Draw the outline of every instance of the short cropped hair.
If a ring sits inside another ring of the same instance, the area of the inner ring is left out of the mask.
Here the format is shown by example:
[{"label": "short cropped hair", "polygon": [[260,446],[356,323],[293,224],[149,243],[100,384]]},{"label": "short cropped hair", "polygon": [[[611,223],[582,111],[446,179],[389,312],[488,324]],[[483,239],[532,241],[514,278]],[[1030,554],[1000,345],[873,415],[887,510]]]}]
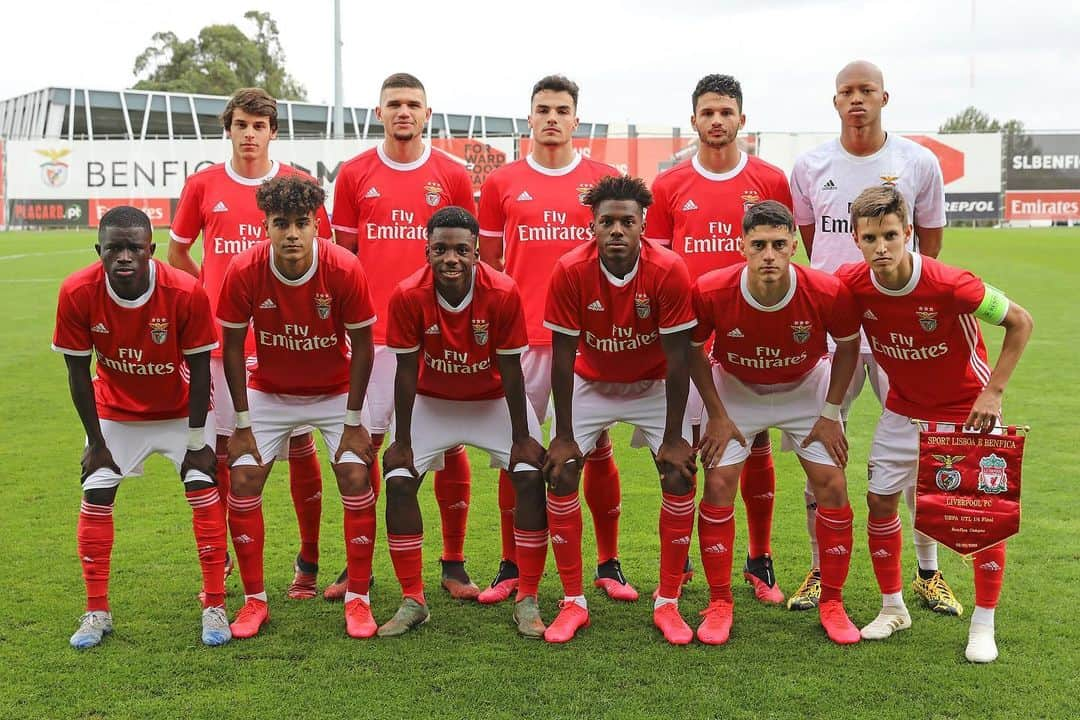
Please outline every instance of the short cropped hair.
[{"label": "short cropped hair", "polygon": [[111,227],[122,228],[137,228],[144,229],[148,235],[152,235],[152,224],[146,213],[139,209],[128,205],[123,205],[109,209],[101,218],[99,222],[98,236],[99,242],[103,240],[107,229]]},{"label": "short cropped hair", "polygon": [[426,90],[424,86],[418,78],[408,73],[394,73],[386,78],[383,82],[380,89],[380,95],[383,90],[398,88],[406,88],[417,89],[426,94]]},{"label": "short cropped hair", "polygon": [[542,78],[534,84],[530,98],[530,105],[537,94],[542,91],[565,92],[571,96],[575,111],[578,105],[579,91],[579,86],[574,82],[568,79],[566,76],[556,74],[546,76]]},{"label": "short cropped hair", "polygon": [[793,233],[795,229],[795,222],[791,211],[780,202],[773,200],[768,200],[752,204],[745,212],[742,223],[742,230],[744,237],[754,228],[759,226],[782,227]]},{"label": "short cropped hair", "polygon": [[851,204],[851,219],[853,231],[859,218],[881,218],[890,214],[896,215],[905,226],[908,221],[908,205],[903,195],[895,187],[887,185],[870,186],[863,190]]},{"label": "short cropped hair", "polygon": [[276,131],[278,127],[277,108],[277,101],[261,88],[241,88],[234,93],[228,102],[221,116],[221,120],[225,131],[230,129],[234,111],[238,109],[250,115],[268,118],[271,130]]},{"label": "short cropped hair", "polygon": [[607,200],[631,200],[636,202],[643,211],[653,203],[653,197],[645,182],[639,178],[621,175],[603,177],[588,191],[583,200],[585,204],[592,207],[594,217],[600,204]]},{"label": "short cropped hair", "polygon": [[743,95],[740,83],[732,75],[720,74],[709,74],[699,80],[692,94],[692,111],[696,113],[698,100],[703,94],[713,93],[735,99],[740,113],[742,113]]},{"label": "short cropped hair", "polygon": [[447,206],[437,211],[429,218],[426,228],[429,240],[436,228],[456,228],[467,229],[474,237],[478,236],[479,230],[478,220],[469,212],[460,206]]},{"label": "short cropped hair", "polygon": [[260,185],[256,193],[257,206],[266,216],[277,215],[294,216],[317,212],[323,206],[326,193],[315,181],[295,175],[280,175]]}]

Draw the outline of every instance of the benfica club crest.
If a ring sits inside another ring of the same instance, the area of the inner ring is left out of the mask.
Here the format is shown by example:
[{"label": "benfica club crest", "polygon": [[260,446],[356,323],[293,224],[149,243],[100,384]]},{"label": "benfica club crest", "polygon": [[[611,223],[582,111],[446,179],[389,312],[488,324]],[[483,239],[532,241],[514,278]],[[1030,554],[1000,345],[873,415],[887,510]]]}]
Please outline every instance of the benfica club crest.
[{"label": "benfica club crest", "polygon": [[935,483],[937,487],[944,491],[954,491],[960,486],[962,478],[960,472],[952,465],[962,460],[965,456],[945,455],[932,454],[932,458],[942,465],[935,473]]},{"label": "benfica club crest", "polygon": [[809,321],[797,321],[791,324],[793,339],[798,343],[802,344],[807,342],[810,337],[812,327],[812,323]]},{"label": "benfica club crest", "polygon": [[938,312],[931,307],[927,307],[923,306],[918,308],[916,312],[920,327],[926,332],[932,332],[937,329],[938,323],[937,318]]},{"label": "benfica club crest", "polygon": [[638,317],[644,319],[649,317],[651,309],[650,301],[648,295],[644,293],[637,293],[634,300],[635,310]]},{"label": "benfica club crest", "polygon": [[743,191],[741,198],[743,202],[744,211],[749,209],[753,205],[761,201],[760,196],[756,190],[751,189]]},{"label": "benfica club crest", "polygon": [[443,190],[440,184],[434,181],[429,181],[424,187],[426,203],[431,207],[435,207],[439,205]]},{"label": "benfica club crest", "polygon": [[582,183],[577,188],[577,192],[580,204],[582,205],[586,205],[587,195],[591,190],[593,186],[592,184],[588,184]]},{"label": "benfica club crest", "polygon": [[472,322],[472,328],[475,340],[478,345],[487,345],[489,334],[489,324],[487,320],[474,319]]},{"label": "benfica club crest", "polygon": [[151,338],[155,344],[164,344],[167,338],[169,321],[164,318],[152,318],[149,323]]},{"label": "benfica club crest", "polygon": [[57,150],[50,149],[46,150],[35,150],[39,154],[48,158],[49,162],[43,163],[40,167],[42,181],[47,187],[58,188],[66,183],[69,173],[69,165],[60,160],[71,153],[71,149],[61,149]]},{"label": "benfica club crest", "polygon": [[980,459],[977,490],[982,492],[995,495],[1005,493],[1008,489],[1008,485],[1005,460],[996,454],[991,454]]},{"label": "benfica club crest", "polygon": [[315,308],[319,318],[325,320],[329,318],[331,310],[332,297],[326,293],[316,293],[314,297]]}]

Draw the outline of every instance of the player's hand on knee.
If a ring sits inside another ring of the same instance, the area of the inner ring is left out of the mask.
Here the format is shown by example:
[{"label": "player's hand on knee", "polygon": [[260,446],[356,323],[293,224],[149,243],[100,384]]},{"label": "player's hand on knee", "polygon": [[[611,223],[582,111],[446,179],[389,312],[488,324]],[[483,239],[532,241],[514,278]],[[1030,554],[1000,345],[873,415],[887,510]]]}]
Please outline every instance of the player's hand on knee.
[{"label": "player's hand on knee", "polygon": [[964,424],[964,428],[986,433],[992,431],[997,424],[1001,414],[1002,395],[1000,391],[987,387],[982,390],[976,400]]},{"label": "player's hand on knee", "polygon": [[747,443],[745,438],[730,418],[726,415],[719,418],[710,418],[702,429],[697,448],[703,468],[708,468],[721,458],[729,442],[734,440],[744,447]]},{"label": "player's hand on knee", "polygon": [[85,482],[89,476],[98,470],[103,469],[107,469],[115,472],[117,476],[121,475],[121,471],[114,461],[110,451],[104,444],[100,445],[87,445],[81,459],[81,470],[80,483]]},{"label": "player's hand on knee", "polygon": [[577,443],[572,439],[565,439],[557,436],[552,438],[542,468],[545,480],[549,488],[553,490],[565,487],[570,478],[575,477],[582,466],[583,456]]},{"label": "player's hand on knee", "polygon": [[511,472],[520,463],[526,463],[538,469],[543,468],[546,460],[546,452],[542,445],[534,438],[529,436],[513,442],[510,451],[509,465]]},{"label": "player's hand on knee", "polygon": [[676,473],[686,481],[691,482],[697,470],[693,448],[682,436],[672,440],[665,440],[660,446],[656,455],[655,461],[662,474],[672,471]]},{"label": "player's hand on knee", "polygon": [[823,444],[831,459],[841,468],[846,467],[848,456],[848,445],[842,422],[838,420],[833,420],[823,417],[819,417],[809,433],[803,441],[801,447],[806,448],[813,442],[817,441]]},{"label": "player's hand on knee", "polygon": [[244,455],[250,455],[254,458],[256,463],[261,466],[263,462],[259,453],[256,441],[252,430],[249,426],[248,428],[237,428],[230,437],[227,444],[228,454],[228,462],[231,464]]},{"label": "player's hand on knee", "polygon": [[404,443],[394,440],[383,454],[383,470],[384,474],[388,473],[392,470],[401,469],[407,469],[415,478],[417,475],[414,465],[413,450],[411,444]]},{"label": "player's hand on knee", "polygon": [[360,425],[355,426],[345,425],[338,448],[334,458],[334,464],[339,463],[344,452],[351,451],[370,467],[374,463],[375,453],[369,432],[364,426]]},{"label": "player's hand on knee", "polygon": [[204,474],[216,484],[216,453],[209,445],[205,445],[197,450],[188,449],[185,454],[180,471],[180,476],[182,480],[187,477],[187,473],[193,470]]}]

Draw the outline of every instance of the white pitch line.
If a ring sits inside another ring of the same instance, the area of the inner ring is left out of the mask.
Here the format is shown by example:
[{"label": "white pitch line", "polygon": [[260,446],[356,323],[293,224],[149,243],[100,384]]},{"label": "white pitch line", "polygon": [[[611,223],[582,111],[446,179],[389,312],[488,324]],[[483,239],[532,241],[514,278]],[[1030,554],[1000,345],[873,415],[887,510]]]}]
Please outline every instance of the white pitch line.
[{"label": "white pitch line", "polygon": [[8,255],[0,255],[0,261],[21,259],[23,258],[82,253],[83,254],[92,254],[92,248],[81,248],[83,249],[53,251],[47,252],[27,253]]},{"label": "white pitch line", "polygon": [[58,283],[62,282],[63,278],[26,278],[22,279],[0,279],[0,285],[5,284],[36,283]]}]

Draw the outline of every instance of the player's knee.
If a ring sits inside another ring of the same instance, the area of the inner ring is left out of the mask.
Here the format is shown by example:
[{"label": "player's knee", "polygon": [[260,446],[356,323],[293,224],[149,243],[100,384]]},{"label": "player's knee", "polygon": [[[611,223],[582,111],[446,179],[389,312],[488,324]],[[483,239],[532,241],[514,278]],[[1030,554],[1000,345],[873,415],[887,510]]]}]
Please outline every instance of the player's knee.
[{"label": "player's knee", "polygon": [[545,486],[542,475],[534,470],[527,472],[516,472],[511,474],[511,479],[519,506],[528,505],[543,506],[545,495]]},{"label": "player's knee", "polygon": [[83,498],[88,504],[105,506],[114,504],[117,488],[112,486],[111,488],[96,488],[84,490],[83,494]]},{"label": "player's knee", "polygon": [[216,487],[216,483],[214,482],[200,479],[201,480],[189,481],[184,481],[183,485],[185,492],[194,492]]},{"label": "player's knee", "polygon": [[703,496],[703,501],[712,505],[723,506],[730,505],[733,501],[738,488],[739,474],[737,470],[732,470],[734,466],[713,468],[706,472],[705,477]]},{"label": "player's knee", "polygon": [[899,500],[900,494],[882,495],[872,492],[868,492],[866,498],[868,510],[871,517],[880,518],[887,518],[893,516],[898,511]]},{"label": "player's knee", "polygon": [[419,479],[415,478],[410,474],[403,473],[399,474],[392,472],[386,475],[383,482],[386,494],[389,502],[396,500],[405,499],[416,495],[419,487]]},{"label": "player's knee", "polygon": [[333,466],[339,490],[342,495],[357,495],[365,493],[370,487],[369,473],[366,465],[359,463],[343,463]]},{"label": "player's knee", "polygon": [[663,492],[668,494],[679,495],[685,495],[691,493],[694,488],[692,481],[681,474],[678,470],[672,469],[667,469],[661,473],[660,483]]},{"label": "player's knee", "polygon": [[255,466],[240,466],[232,468],[230,486],[230,493],[238,497],[245,497],[259,495],[262,490],[265,478]]},{"label": "player's knee", "polygon": [[845,476],[839,468],[833,468],[810,480],[813,486],[813,494],[819,506],[825,508],[840,508],[846,506],[848,502]]}]

